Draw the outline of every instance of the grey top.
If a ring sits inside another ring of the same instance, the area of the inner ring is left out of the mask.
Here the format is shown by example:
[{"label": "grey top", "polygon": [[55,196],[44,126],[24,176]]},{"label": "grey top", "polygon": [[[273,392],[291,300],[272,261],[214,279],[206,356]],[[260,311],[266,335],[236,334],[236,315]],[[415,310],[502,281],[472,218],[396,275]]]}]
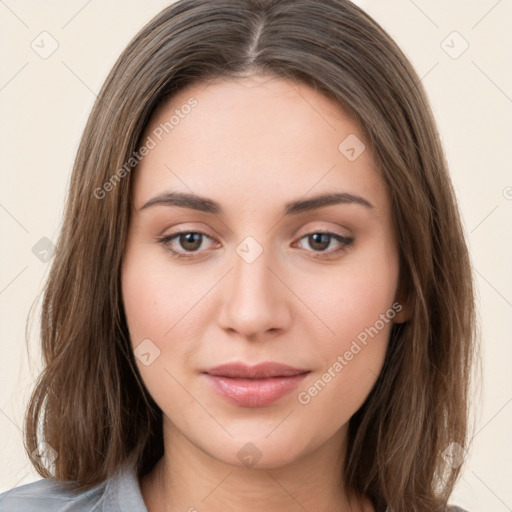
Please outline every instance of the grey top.
[{"label": "grey top", "polygon": [[115,476],[85,492],[74,494],[71,490],[67,489],[52,478],[46,478],[8,490],[0,495],[0,512],[148,512],[143,500],[135,470],[131,467],[123,466]]},{"label": "grey top", "polygon": [[[123,466],[116,475],[86,492],[75,494],[65,488],[52,478],[43,479],[11,489],[0,495],[0,512],[148,512],[143,500],[136,473],[133,467]],[[458,507],[452,507],[450,512],[468,512]]]}]

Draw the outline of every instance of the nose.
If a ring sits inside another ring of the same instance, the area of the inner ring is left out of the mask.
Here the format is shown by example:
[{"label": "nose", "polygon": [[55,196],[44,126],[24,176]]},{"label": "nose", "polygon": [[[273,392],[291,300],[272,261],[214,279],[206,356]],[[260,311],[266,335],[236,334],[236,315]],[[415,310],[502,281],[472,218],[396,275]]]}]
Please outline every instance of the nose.
[{"label": "nose", "polygon": [[288,329],[292,318],[291,309],[293,295],[286,286],[284,276],[280,275],[280,268],[271,257],[271,251],[266,249],[253,261],[248,260],[238,254],[234,254],[233,261],[234,268],[223,281],[221,305],[218,320],[220,327],[225,330],[251,341],[262,340],[266,337],[275,335]]}]

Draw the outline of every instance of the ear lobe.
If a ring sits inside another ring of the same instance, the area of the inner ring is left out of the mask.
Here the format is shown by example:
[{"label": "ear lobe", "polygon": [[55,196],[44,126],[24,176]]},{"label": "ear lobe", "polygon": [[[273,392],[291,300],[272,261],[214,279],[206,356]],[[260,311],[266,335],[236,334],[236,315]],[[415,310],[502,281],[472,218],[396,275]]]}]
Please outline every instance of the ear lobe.
[{"label": "ear lobe", "polygon": [[393,308],[395,312],[394,323],[399,324],[404,323],[410,319],[412,315],[410,304],[410,300],[407,293],[401,288],[400,289],[395,298],[395,302],[393,304]]},{"label": "ear lobe", "polygon": [[405,308],[401,302],[396,301],[401,307],[400,311],[398,311],[398,307],[395,308],[396,313],[393,321],[394,321],[395,324],[400,324],[404,323],[410,319],[410,315],[407,309],[408,308]]}]

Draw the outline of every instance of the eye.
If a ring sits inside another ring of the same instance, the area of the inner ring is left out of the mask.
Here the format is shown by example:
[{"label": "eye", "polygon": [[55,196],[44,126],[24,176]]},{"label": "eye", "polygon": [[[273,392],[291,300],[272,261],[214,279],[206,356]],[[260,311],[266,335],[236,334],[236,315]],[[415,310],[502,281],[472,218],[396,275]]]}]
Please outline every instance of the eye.
[{"label": "eye", "polygon": [[[344,237],[344,236],[329,232],[313,232],[303,236],[300,240],[306,239],[309,246],[315,250],[313,252],[321,251],[314,258],[327,258],[335,256],[344,251],[353,243],[353,238]],[[339,244],[339,248],[329,251],[325,251],[331,244],[333,240]]]},{"label": "eye", "polygon": [[[206,234],[201,232],[191,231],[182,231],[167,235],[157,239],[157,242],[163,245],[171,254],[174,258],[197,258],[201,252],[205,251],[204,247],[201,249],[204,240],[213,240]],[[318,231],[307,234],[301,237],[300,240],[306,239],[308,244],[314,250],[309,252],[316,252],[315,258],[330,258],[335,256],[346,250],[353,242],[353,238],[349,238],[332,232],[322,232]],[[334,240],[340,246],[336,249],[327,251]],[[175,246],[180,245],[181,249]]]},{"label": "eye", "polygon": [[[204,239],[212,240],[209,236],[202,232],[188,231],[183,231],[168,235],[164,237],[157,239],[157,242],[162,244],[175,258],[190,258],[197,256],[193,253],[198,253]],[[176,249],[173,245],[173,241],[180,245],[183,249]]]}]

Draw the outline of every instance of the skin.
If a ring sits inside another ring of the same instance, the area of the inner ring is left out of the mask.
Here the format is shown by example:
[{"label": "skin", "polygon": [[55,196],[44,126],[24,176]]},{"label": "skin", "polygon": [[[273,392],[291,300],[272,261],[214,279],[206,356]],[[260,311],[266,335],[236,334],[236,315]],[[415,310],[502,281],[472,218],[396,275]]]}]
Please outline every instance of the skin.
[{"label": "skin", "polygon": [[[216,80],[187,87],[156,111],[144,135],[144,140],[192,97],[199,103],[145,156],[134,173],[132,213],[122,267],[123,299],[133,348],[147,338],[161,353],[147,366],[136,359],[144,384],[163,412],[165,455],[139,484],[149,511],[322,511],[374,511],[369,499],[353,499],[350,506],[340,478],[349,418],[361,407],[382,369],[392,323],[407,320],[406,306],[374,336],[308,404],[299,403],[297,394],[308,390],[349,348],[360,332],[372,325],[398,300],[399,259],[388,191],[374,163],[369,145],[355,161],[349,161],[337,148],[350,133],[365,141],[360,129],[337,103],[308,86],[262,74],[238,80]],[[199,372],[214,365],[240,361],[251,365],[264,361],[275,361],[311,371],[298,388],[268,407],[250,408],[233,405],[214,392]],[[334,191],[358,194],[373,204],[372,210],[358,204],[338,204],[283,217],[286,202]],[[140,210],[148,200],[167,190],[191,193],[219,201],[226,213],[220,215],[162,204]],[[178,237],[166,245],[193,257],[179,260],[156,239],[180,231],[206,233],[199,247]],[[337,255],[327,256],[343,245],[331,237],[322,248],[306,235],[326,231],[355,240]],[[252,236],[264,252],[250,264],[235,251],[247,236]],[[246,466],[236,455],[250,441],[262,456],[255,466]]]}]

